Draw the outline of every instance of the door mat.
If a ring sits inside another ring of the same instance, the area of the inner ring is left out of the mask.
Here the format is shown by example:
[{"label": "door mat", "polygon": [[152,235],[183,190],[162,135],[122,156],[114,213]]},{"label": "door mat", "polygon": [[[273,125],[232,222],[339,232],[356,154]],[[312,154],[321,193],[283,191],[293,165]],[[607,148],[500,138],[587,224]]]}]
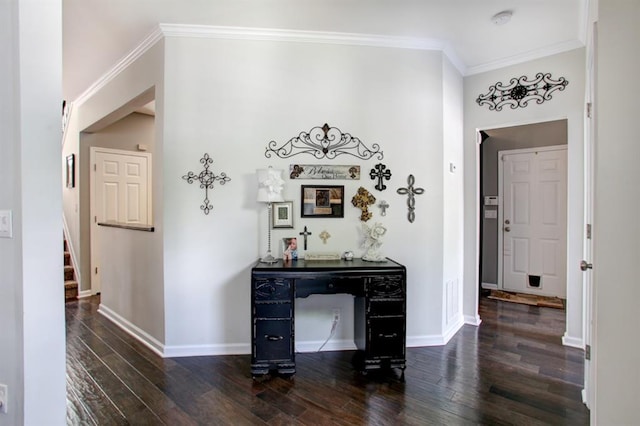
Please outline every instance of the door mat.
[{"label": "door mat", "polygon": [[557,297],[552,297],[535,295],[497,290],[491,290],[490,294],[487,298],[498,300],[543,307],[548,307],[560,309],[565,309],[565,300]]}]

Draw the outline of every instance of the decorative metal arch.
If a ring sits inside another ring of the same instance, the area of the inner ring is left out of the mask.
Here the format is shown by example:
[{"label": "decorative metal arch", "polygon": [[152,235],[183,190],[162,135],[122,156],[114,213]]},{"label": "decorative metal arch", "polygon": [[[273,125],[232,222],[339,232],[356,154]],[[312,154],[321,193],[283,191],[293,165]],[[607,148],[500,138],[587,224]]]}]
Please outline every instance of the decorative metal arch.
[{"label": "decorative metal arch", "polygon": [[552,98],[552,93],[558,90],[562,92],[569,83],[563,76],[554,81],[551,77],[551,73],[537,73],[533,80],[528,81],[526,76],[511,79],[508,85],[498,82],[494,85],[490,86],[488,93],[479,95],[476,101],[480,106],[487,105],[490,110],[501,111],[503,107],[508,105],[512,109],[528,107],[529,102],[534,101],[539,105]]},{"label": "decorative metal arch", "polygon": [[281,158],[287,158],[306,153],[312,155],[317,159],[334,159],[340,155],[347,154],[362,159],[367,160],[377,156],[378,160],[383,160],[383,153],[380,149],[379,145],[374,143],[370,149],[357,138],[352,136],[348,133],[344,133],[339,129],[335,127],[331,127],[326,123],[321,127],[314,127],[308,132],[301,132],[298,136],[291,139],[283,145],[278,147],[276,141],[270,141],[264,155],[268,158],[271,158],[272,153]]}]

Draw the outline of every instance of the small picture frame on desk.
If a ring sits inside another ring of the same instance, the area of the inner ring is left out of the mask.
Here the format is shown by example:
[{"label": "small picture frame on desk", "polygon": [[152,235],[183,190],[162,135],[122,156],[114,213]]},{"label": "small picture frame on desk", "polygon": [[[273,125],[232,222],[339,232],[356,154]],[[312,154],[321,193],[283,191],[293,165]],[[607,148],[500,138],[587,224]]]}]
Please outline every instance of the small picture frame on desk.
[{"label": "small picture frame on desk", "polygon": [[293,228],[293,201],[286,201],[282,202],[276,202],[272,203],[272,228]]},{"label": "small picture frame on desk", "polygon": [[297,260],[298,258],[297,237],[287,237],[282,239],[283,256],[283,260],[286,261]]}]

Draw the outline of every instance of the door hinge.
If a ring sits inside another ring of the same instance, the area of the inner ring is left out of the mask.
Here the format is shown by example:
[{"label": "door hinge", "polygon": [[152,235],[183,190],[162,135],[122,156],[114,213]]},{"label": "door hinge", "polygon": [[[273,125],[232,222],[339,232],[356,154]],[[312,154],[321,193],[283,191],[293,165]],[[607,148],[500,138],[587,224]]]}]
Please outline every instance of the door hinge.
[{"label": "door hinge", "polygon": [[95,267],[95,274],[98,274],[98,267]]},{"label": "door hinge", "polygon": [[587,239],[591,239],[592,233],[592,226],[591,224],[587,224],[586,227],[586,237]]},{"label": "door hinge", "polygon": [[590,345],[586,345],[585,348],[585,360],[591,360],[591,347]]},{"label": "door hinge", "polygon": [[587,118],[591,118],[592,116],[592,105],[594,105],[590,102],[589,102],[587,103],[586,104],[586,114]]},{"label": "door hinge", "polygon": [[97,167],[95,163],[93,166],[95,172],[96,170],[97,172]]}]

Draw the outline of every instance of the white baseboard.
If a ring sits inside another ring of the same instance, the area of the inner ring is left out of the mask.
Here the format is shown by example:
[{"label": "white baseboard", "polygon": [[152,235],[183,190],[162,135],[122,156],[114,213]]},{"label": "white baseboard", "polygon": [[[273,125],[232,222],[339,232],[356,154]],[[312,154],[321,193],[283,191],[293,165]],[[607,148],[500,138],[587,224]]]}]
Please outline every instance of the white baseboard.
[{"label": "white baseboard", "polygon": [[487,283],[483,282],[482,281],[481,286],[483,289],[496,290],[498,289],[498,285],[495,283]]},{"label": "white baseboard", "polygon": [[584,342],[582,338],[577,338],[569,336],[565,333],[562,338],[562,342],[564,346],[572,347],[585,350],[584,349],[585,347]]},{"label": "white baseboard", "polygon": [[90,290],[83,290],[78,293],[78,299],[83,298],[89,297],[93,295],[92,291]]},{"label": "white baseboard", "polygon": [[222,344],[200,345],[164,346],[164,350],[163,357],[168,358],[198,356],[234,355],[242,355],[251,353],[251,345],[247,343],[240,343],[238,344]]},{"label": "white baseboard", "polygon": [[482,321],[479,315],[472,316],[468,315],[465,315],[464,318],[464,323],[469,325],[478,326],[482,323]]},{"label": "white baseboard", "polygon": [[[341,340],[332,340],[326,343],[325,347],[322,347],[322,351],[356,350],[357,348],[353,340],[348,340],[345,339]],[[325,341],[306,341],[300,342],[296,341],[295,346],[295,352],[302,353],[317,352],[324,342]]]},{"label": "white baseboard", "polygon": [[443,335],[424,335],[422,336],[415,336],[407,337],[406,342],[406,347],[419,347],[438,346],[442,346],[446,344],[445,339]]},{"label": "white baseboard", "polygon": [[159,341],[115,312],[107,307],[102,302],[99,306],[98,311],[103,316],[111,321],[123,330],[142,343],[155,353],[162,357],[165,357],[164,352],[164,345]]}]

